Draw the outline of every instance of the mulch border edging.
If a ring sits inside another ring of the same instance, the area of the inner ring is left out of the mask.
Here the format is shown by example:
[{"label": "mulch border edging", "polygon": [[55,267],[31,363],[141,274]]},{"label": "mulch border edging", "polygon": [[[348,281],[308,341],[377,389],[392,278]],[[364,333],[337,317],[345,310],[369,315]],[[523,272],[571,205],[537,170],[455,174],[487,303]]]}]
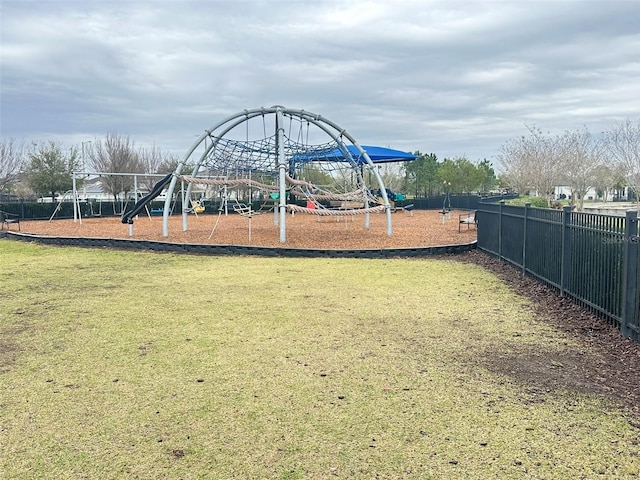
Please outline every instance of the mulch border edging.
[{"label": "mulch border edging", "polygon": [[264,257],[319,258],[406,258],[455,254],[468,252],[477,248],[477,241],[454,245],[442,245],[430,247],[415,247],[363,249],[342,249],[328,250],[317,248],[274,247],[262,247],[250,245],[222,245],[162,242],[151,240],[143,240],[115,238],[56,237],[17,232],[4,232],[3,237],[48,245],[100,248],[110,248],[122,250],[149,250],[157,252],[186,253],[205,255],[251,255]]},{"label": "mulch border edging", "polygon": [[470,243],[425,247],[411,247],[379,249],[309,249],[290,247],[270,247],[242,245],[191,244],[132,239],[47,236],[17,232],[3,232],[2,237],[23,241],[35,242],[47,245],[121,249],[130,250],[148,250],[160,252],[183,253],[211,255],[248,255],[268,257],[315,258],[406,258],[465,253],[477,248],[477,240]]}]

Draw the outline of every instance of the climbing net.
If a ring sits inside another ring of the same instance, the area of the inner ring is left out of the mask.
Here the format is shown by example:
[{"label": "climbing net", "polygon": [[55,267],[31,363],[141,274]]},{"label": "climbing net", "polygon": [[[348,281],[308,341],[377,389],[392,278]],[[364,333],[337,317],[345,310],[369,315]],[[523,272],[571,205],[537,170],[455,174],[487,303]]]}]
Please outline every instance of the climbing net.
[{"label": "climbing net", "polygon": [[[174,173],[175,177],[188,184],[186,198],[190,199],[193,184],[216,185],[226,201],[230,199],[238,203],[242,200],[251,205],[256,200],[270,198],[275,211],[276,201],[282,224],[284,211],[307,213],[322,216],[367,215],[366,224],[368,228],[368,213],[387,212],[387,233],[391,234],[390,206],[384,194],[382,203],[377,195],[373,195],[370,186],[375,183],[378,191],[385,191],[379,173],[365,152],[346,131],[323,117],[300,110],[291,110],[279,106],[243,111],[224,120],[205,132],[194,145]],[[164,235],[168,235],[167,219],[164,220]],[[284,241],[284,226],[281,224],[281,241]],[[186,218],[183,214],[183,229],[186,229]],[[181,172],[186,165],[191,171]],[[172,194],[175,182],[170,188]]]},{"label": "climbing net", "polygon": [[[385,210],[384,205],[377,205],[373,207],[358,206],[361,204],[365,206],[368,202],[377,204],[380,199],[371,195],[365,190],[359,189],[345,193],[334,193],[324,190],[310,182],[295,179],[287,174],[286,179],[289,186],[288,192],[296,198],[307,200],[307,206],[302,206],[292,203],[285,205],[289,211],[325,216],[361,215],[368,213],[379,213]],[[263,183],[249,178],[243,179],[214,179],[189,176],[179,176],[185,183],[230,187],[244,186],[271,193],[279,192],[278,185]],[[331,201],[341,202],[339,209],[326,208],[321,201]]]},{"label": "climbing net", "polygon": [[[188,183],[210,185],[231,189],[236,198],[242,196],[244,200],[254,201],[253,196],[279,192],[278,177],[281,158],[286,158],[287,210],[319,215],[353,215],[385,211],[379,204],[379,198],[371,194],[365,183],[365,173],[368,167],[361,156],[345,150],[345,140],[341,135],[320,143],[310,132],[311,121],[292,114],[284,114],[283,136],[266,133],[276,126],[269,125],[266,115],[248,117],[234,128],[218,133],[208,132],[203,153],[193,174],[180,176],[181,180]],[[340,211],[332,212],[331,206],[340,206]],[[261,138],[251,138],[257,132],[262,133]]]}]

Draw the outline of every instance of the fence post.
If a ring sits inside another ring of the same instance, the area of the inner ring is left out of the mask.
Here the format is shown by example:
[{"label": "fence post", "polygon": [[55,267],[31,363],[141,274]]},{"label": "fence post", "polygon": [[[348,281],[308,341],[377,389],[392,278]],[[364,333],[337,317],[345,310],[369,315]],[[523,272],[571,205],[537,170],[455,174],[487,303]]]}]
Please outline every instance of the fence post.
[{"label": "fence post", "polygon": [[527,226],[529,214],[530,206],[531,208],[531,203],[525,203],[524,208],[523,232],[523,239],[522,262],[522,274],[526,276],[526,261],[527,239]]},{"label": "fence post", "polygon": [[501,260],[502,258],[502,225],[503,209],[505,202],[505,200],[501,200],[499,203],[499,213],[498,236],[498,256]]},{"label": "fence post", "polygon": [[630,336],[629,325],[633,324],[633,318],[635,311],[635,302],[638,285],[638,280],[637,276],[638,268],[638,213],[636,210],[626,211],[623,257],[622,309],[620,327],[620,332],[625,339]]},{"label": "fence post", "polygon": [[572,257],[570,220],[571,212],[571,206],[564,206],[562,216],[562,246],[561,269],[560,296],[564,297],[566,288],[568,286],[571,269],[571,257]]}]

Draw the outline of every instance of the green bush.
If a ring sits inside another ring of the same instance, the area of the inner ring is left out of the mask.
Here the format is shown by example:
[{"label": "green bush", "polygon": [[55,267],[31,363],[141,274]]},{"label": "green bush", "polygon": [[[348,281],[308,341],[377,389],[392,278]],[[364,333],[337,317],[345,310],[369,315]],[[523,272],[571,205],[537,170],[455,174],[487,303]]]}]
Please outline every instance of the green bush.
[{"label": "green bush", "polygon": [[523,206],[528,203],[530,203],[532,207],[545,208],[549,208],[549,205],[547,199],[542,197],[537,197],[527,196],[525,197],[520,197],[512,199],[506,201],[505,204],[510,205],[519,206]]}]

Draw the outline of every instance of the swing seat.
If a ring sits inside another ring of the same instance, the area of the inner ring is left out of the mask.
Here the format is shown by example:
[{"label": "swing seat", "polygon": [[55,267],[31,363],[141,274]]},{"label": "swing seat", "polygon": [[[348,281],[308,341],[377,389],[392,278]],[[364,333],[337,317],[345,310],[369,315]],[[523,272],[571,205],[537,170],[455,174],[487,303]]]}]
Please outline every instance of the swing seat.
[{"label": "swing seat", "polygon": [[233,210],[237,213],[244,216],[249,216],[255,213],[252,209],[252,207],[242,203],[233,206]]},{"label": "swing seat", "polygon": [[200,203],[200,201],[195,200],[191,200],[192,211],[196,214],[199,214],[204,212],[205,211],[205,207]]}]

